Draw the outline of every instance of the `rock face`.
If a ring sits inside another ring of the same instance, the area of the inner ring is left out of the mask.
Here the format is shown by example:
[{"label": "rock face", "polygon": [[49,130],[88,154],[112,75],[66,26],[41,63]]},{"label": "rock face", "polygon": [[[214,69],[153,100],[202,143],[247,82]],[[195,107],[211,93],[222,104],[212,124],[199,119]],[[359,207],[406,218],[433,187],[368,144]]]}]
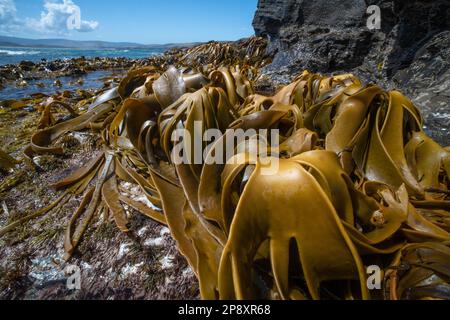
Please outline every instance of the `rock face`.
[{"label": "rock face", "polygon": [[[353,72],[367,82],[376,82],[388,89],[397,88],[409,95],[423,111],[428,124],[430,134],[441,143],[449,145],[448,131],[450,121],[450,0],[340,0],[336,1],[318,0],[259,0],[258,7],[253,24],[256,35],[265,36],[269,39],[268,51],[274,56],[273,63],[262,71],[275,85],[287,83],[297,74],[304,69],[320,73]],[[380,8],[381,28],[372,30],[368,28],[367,23],[371,16],[367,11],[370,5],[376,5]]]}]

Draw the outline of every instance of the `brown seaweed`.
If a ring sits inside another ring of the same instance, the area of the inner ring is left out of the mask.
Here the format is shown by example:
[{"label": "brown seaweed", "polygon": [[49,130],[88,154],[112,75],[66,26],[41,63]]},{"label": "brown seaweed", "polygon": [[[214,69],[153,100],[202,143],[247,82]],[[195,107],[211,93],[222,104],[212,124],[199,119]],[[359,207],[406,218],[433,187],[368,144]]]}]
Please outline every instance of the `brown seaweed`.
[{"label": "brown seaweed", "polygon": [[[252,68],[256,70],[264,64],[264,44],[254,38],[239,49],[230,44],[212,44],[176,51],[178,66],[187,65],[191,68],[178,68],[164,64],[133,68],[118,86],[82,101],[76,106],[54,99],[44,101],[39,127],[25,153],[31,160],[35,154],[62,154],[65,150],[56,142],[70,131],[92,130],[100,136],[104,150],[79,170],[53,186],[57,189],[66,189],[65,193],[49,207],[1,229],[0,236],[33,218],[49,212],[74,195],[83,195],[83,200],[68,225],[65,240],[66,259],[70,258],[90,222],[103,211],[109,211],[120,231],[129,232],[128,218],[123,204],[168,227],[179,248],[198,278],[203,299],[363,299],[380,298],[380,294],[367,288],[367,268],[376,261],[385,274],[384,299],[448,299],[449,273],[450,209],[450,153],[422,132],[423,120],[417,107],[399,91],[386,91],[375,85],[363,85],[359,79],[349,74],[328,77],[306,71],[271,97],[255,93]],[[193,146],[185,145],[190,165],[175,162],[175,145],[171,135],[179,127],[195,135],[195,122],[201,122],[201,135],[208,129],[219,129],[221,136],[210,149],[203,145],[207,157],[196,163]],[[280,129],[280,146],[267,146],[254,160],[246,146],[228,151],[222,143],[230,133],[227,129],[275,129]],[[120,181],[136,184],[149,201],[161,210],[155,210],[124,195],[119,187]],[[59,122],[51,114],[57,105],[70,112],[71,120]],[[279,161],[279,170],[270,176],[261,172],[274,161]],[[10,169],[15,162],[1,151],[1,168]],[[222,151],[224,164],[209,163],[216,151]],[[268,151],[271,156],[263,159],[262,153]]]}]

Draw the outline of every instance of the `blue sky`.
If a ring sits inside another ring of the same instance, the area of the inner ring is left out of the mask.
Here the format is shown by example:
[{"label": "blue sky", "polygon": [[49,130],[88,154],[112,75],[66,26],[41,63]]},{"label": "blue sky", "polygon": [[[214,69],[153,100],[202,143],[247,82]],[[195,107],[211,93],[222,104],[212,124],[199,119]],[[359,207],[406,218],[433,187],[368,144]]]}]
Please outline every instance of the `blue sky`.
[{"label": "blue sky", "polygon": [[[258,0],[109,0],[0,0],[0,35],[34,38],[66,38],[78,40],[128,41],[149,44],[154,43],[187,42],[217,40],[234,40],[252,35],[254,31],[251,25]],[[81,25],[71,31],[67,27],[67,18],[71,16],[75,7],[80,8],[81,18]]]}]

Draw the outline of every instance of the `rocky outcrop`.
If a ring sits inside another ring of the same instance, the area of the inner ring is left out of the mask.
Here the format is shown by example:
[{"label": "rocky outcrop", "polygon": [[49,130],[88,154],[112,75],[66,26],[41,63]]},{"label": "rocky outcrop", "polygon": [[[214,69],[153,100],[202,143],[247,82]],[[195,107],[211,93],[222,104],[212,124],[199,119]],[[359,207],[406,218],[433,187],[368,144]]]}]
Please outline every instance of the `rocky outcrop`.
[{"label": "rocky outcrop", "polygon": [[[397,88],[409,95],[422,109],[428,122],[429,131],[433,137],[442,143],[448,144],[448,129],[450,125],[450,54],[449,50],[450,34],[450,0],[340,0],[336,1],[316,0],[259,0],[258,7],[253,23],[256,35],[267,36],[269,43],[268,50],[274,56],[272,64],[263,69],[263,74],[275,85],[287,83],[302,70],[307,69],[319,73],[352,72],[367,82],[376,82],[388,89]],[[366,11],[371,4],[380,7],[381,19],[380,29],[371,30],[366,26],[370,15]]]}]

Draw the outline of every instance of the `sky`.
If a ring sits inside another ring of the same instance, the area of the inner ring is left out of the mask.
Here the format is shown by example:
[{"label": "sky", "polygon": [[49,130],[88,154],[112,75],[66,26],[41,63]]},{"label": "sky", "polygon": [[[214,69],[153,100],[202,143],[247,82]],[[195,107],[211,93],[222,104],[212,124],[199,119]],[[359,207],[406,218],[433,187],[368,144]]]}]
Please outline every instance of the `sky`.
[{"label": "sky", "polygon": [[134,42],[146,44],[155,44],[189,42],[201,42],[213,40],[235,40],[253,35],[254,31],[251,24],[257,5],[257,0],[78,0],[0,0],[0,35],[30,38],[64,38],[74,40],[98,40],[118,42]]}]

